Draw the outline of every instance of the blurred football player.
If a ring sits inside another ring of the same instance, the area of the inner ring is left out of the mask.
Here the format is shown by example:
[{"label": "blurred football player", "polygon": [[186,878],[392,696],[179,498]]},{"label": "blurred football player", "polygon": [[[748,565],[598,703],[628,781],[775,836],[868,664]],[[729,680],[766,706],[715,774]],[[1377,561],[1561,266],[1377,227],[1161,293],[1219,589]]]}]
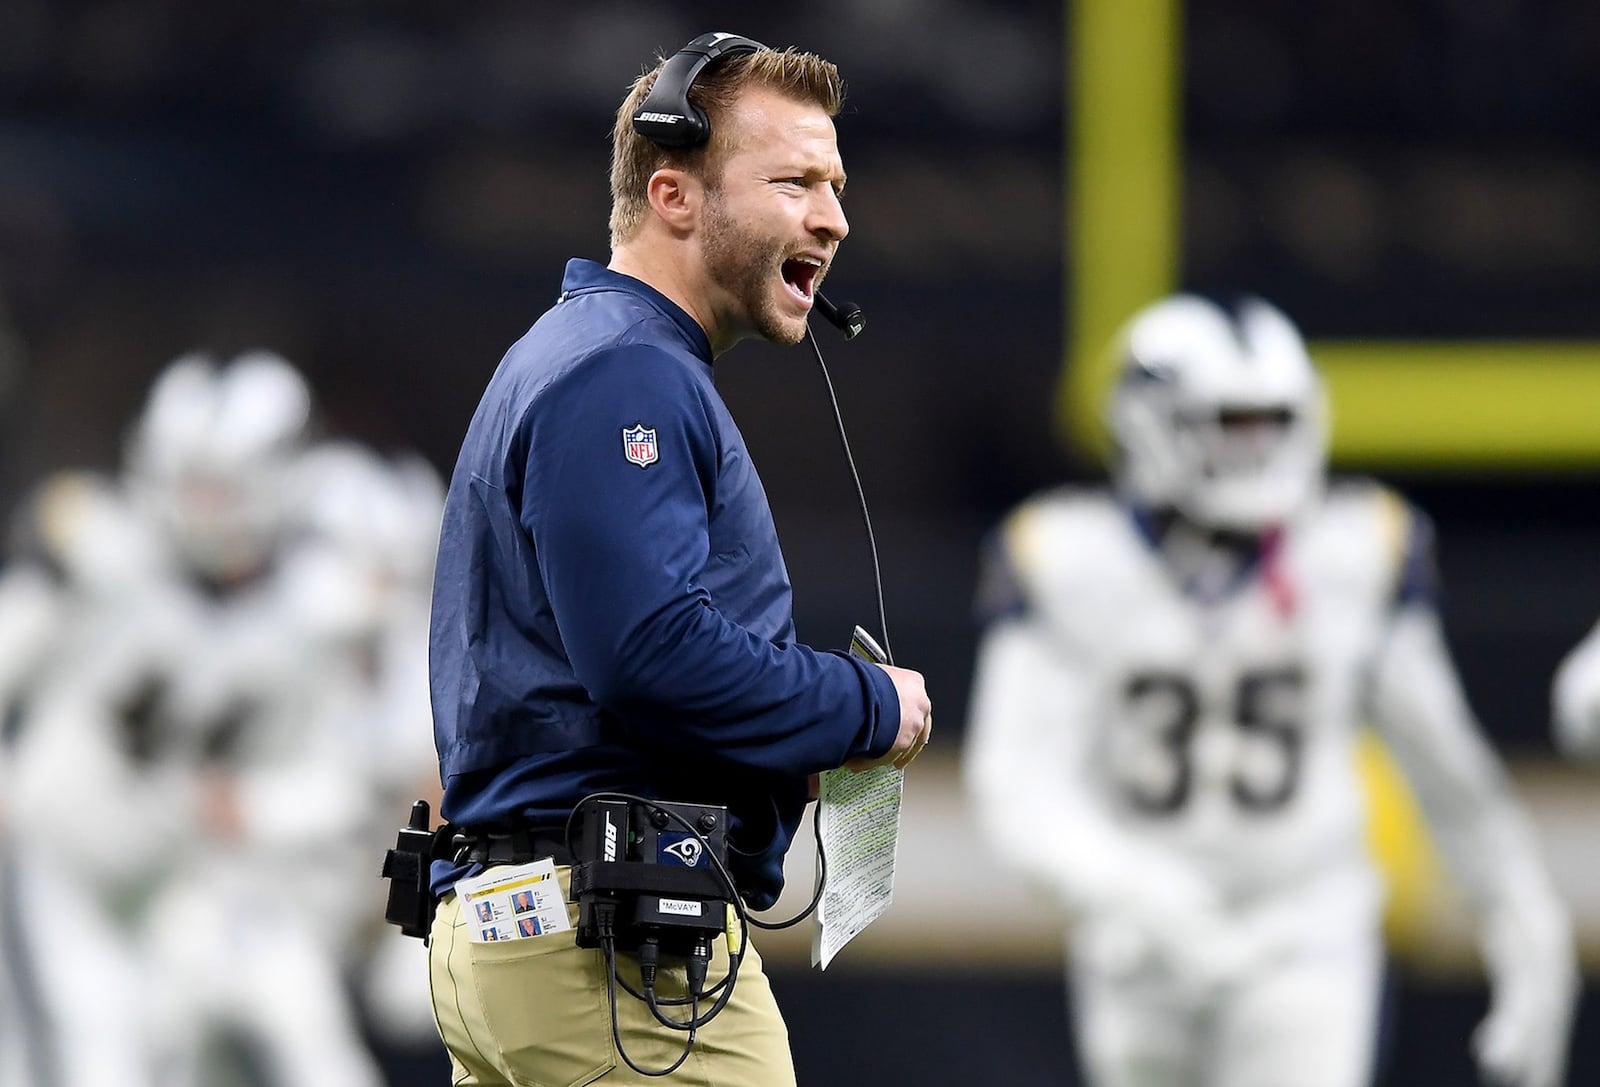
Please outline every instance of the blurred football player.
[{"label": "blurred football player", "polygon": [[322,479],[308,469],[311,396],[302,375],[275,354],[253,352],[218,368],[205,359],[181,359],[159,377],[129,448],[128,485],[174,545],[202,616],[203,634],[172,681],[165,709],[196,742],[201,812],[184,865],[165,882],[151,908],[148,933],[164,999],[159,1005],[164,1083],[203,1084],[214,1076],[205,1061],[219,1039],[241,1041],[269,1084],[364,1086],[381,1081],[345,989],[343,949],[361,901],[348,873],[359,868],[370,795],[365,764],[373,758],[361,726],[372,700],[369,634],[376,576],[306,513]]},{"label": "blurred football player", "polygon": [[1109,412],[1118,452],[1114,493],[1064,488],[1027,500],[996,533],[979,599],[991,622],[979,647],[965,773],[985,835],[1001,857],[1057,897],[1072,918],[1070,973],[1076,1035],[1088,1079],[1098,1087],[1356,1087],[1371,1080],[1382,968],[1380,874],[1364,846],[1365,811],[1354,746],[1362,723],[1377,725],[1408,776],[1440,847],[1475,910],[1492,991],[1490,1011],[1472,1041],[1490,1083],[1553,1087],[1561,1081],[1577,977],[1568,918],[1542,863],[1533,831],[1465,701],[1439,629],[1428,521],[1396,495],[1370,482],[1327,485],[1324,395],[1298,330],[1279,310],[1252,298],[1232,309],[1180,294],[1139,312],[1116,340],[1121,369]]},{"label": "blurred football player", "polygon": [[1575,758],[1600,759],[1600,625],[1596,625],[1560,662],[1552,686],[1552,710],[1557,746],[1565,753]]},{"label": "blurred football player", "polygon": [[149,990],[133,921],[173,858],[181,854],[194,811],[192,775],[172,753],[180,748],[152,712],[164,676],[180,666],[193,615],[170,581],[154,537],[110,479],[89,473],[61,472],[39,487],[17,515],[18,542],[0,585],[0,644],[6,649],[0,688],[15,733],[5,794],[13,888],[6,903],[31,975],[30,1005],[41,1014],[29,1036],[34,1061],[53,1066],[64,1084],[153,1084],[145,997]]},{"label": "blurred football player", "polygon": [[[432,734],[427,669],[427,622],[444,496],[444,484],[433,466],[414,456],[387,458],[353,443],[331,441],[302,458],[297,489],[304,497],[302,518],[310,534],[323,541],[329,579],[326,594],[339,593],[348,649],[364,662],[365,709],[352,720],[363,756],[360,766],[370,798],[364,828],[367,855],[378,855],[393,842],[394,825],[420,797],[436,812],[441,791]],[[373,895],[368,866],[345,865],[351,929],[344,939],[368,1026],[388,1045],[406,1050],[426,1046],[443,1053],[429,997],[426,949],[382,919],[382,896]]]},{"label": "blurred football player", "polygon": [[242,1040],[268,1083],[366,1085],[380,1081],[345,994],[337,946],[352,910],[344,868],[358,866],[371,845],[359,833],[368,802],[359,719],[371,702],[351,599],[360,580],[337,546],[308,529],[299,507],[311,399],[302,375],[278,356],[254,352],[222,366],[200,355],[181,358],[161,372],[131,438],[125,473],[117,479],[60,477],[48,484],[33,516],[47,566],[62,570],[63,614],[44,668],[29,679],[11,809],[28,874],[24,921],[34,929],[49,1012],[61,1028],[64,1060],[97,1065],[66,1069],[66,1083],[210,1082],[217,1040]]}]

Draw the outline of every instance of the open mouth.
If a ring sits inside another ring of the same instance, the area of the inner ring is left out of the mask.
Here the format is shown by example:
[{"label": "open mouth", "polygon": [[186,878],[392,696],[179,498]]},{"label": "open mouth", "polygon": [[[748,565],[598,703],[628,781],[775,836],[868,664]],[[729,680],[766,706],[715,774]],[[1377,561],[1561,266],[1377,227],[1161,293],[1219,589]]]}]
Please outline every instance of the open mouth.
[{"label": "open mouth", "polygon": [[816,281],[822,267],[821,261],[812,257],[802,256],[785,260],[781,267],[781,274],[785,285],[794,296],[808,307],[813,302]]}]

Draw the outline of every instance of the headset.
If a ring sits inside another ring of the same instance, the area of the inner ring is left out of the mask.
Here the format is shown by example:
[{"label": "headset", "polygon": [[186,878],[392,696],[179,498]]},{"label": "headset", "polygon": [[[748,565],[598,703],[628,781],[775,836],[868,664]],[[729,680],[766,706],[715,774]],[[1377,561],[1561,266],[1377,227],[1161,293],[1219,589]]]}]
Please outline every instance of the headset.
[{"label": "headset", "polygon": [[710,32],[695,38],[665,62],[650,92],[634,113],[632,120],[634,131],[661,146],[675,148],[690,148],[702,145],[709,140],[711,132],[708,116],[690,101],[689,92],[700,73],[717,60],[762,51],[769,47],[752,39],[724,32]]},{"label": "headset", "polygon": [[[696,37],[665,62],[649,93],[633,114],[632,125],[636,132],[662,147],[681,149],[697,147],[707,142],[711,134],[710,120],[704,112],[690,101],[690,91],[700,74],[721,59],[754,53],[770,48],[752,39],[726,32],[710,32]],[[816,309],[850,341],[864,329],[865,321],[861,306],[850,302],[835,305],[818,290],[814,298]]]}]

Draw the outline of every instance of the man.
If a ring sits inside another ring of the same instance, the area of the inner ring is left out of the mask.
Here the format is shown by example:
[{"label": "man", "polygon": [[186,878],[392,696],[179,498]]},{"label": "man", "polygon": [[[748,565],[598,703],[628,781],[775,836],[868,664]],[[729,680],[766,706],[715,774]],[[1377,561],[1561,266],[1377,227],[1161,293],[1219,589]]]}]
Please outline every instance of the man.
[{"label": "man", "polygon": [[1475,1036],[1477,1058],[1489,1082],[1544,1087],[1560,1083],[1577,978],[1568,920],[1541,861],[1533,832],[1466,705],[1440,632],[1427,521],[1395,495],[1369,482],[1326,486],[1323,394],[1298,331],[1277,309],[1253,299],[1230,311],[1194,296],[1172,296],[1138,313],[1117,341],[1121,374],[1109,410],[1119,455],[1114,495],[1063,488],[1027,501],[1000,530],[981,596],[992,619],[979,651],[965,774],[985,832],[999,854],[1059,899],[1070,915],[1074,1025],[1089,1080],[1098,1086],[1355,1087],[1370,1081],[1381,972],[1381,881],[1364,847],[1364,812],[1354,744],[1362,723],[1376,724],[1409,777],[1440,846],[1476,913],[1492,989],[1491,1010]]},{"label": "man", "polygon": [[[430,657],[436,737],[444,783],[442,813],[471,842],[493,827],[557,838],[578,801],[601,789],[729,808],[729,869],[743,899],[756,910],[772,905],[782,886],[782,860],[807,801],[810,775],[842,766],[906,765],[928,740],[931,706],[920,674],[817,651],[794,641],[790,589],[769,507],[742,438],[712,382],[712,360],[751,335],[790,345],[802,339],[817,288],[849,228],[838,199],[846,181],[832,122],[842,95],[837,69],[817,56],[747,46],[691,77],[691,102],[710,121],[709,143],[665,148],[635,129],[635,117],[667,62],[640,77],[618,111],[613,143],[610,265],[570,261],[559,300],[503,358],[470,424],[448,493],[435,584]],[[571,929],[488,946],[470,939],[453,884],[480,864],[437,862],[432,885],[441,899],[431,938],[435,1011],[460,1084],[654,1082],[633,1072],[670,1063],[684,1039],[624,998],[615,1041],[602,952],[578,947]],[[753,949],[746,952],[730,1002],[700,1031],[674,1083],[793,1084],[786,1031]]]}]

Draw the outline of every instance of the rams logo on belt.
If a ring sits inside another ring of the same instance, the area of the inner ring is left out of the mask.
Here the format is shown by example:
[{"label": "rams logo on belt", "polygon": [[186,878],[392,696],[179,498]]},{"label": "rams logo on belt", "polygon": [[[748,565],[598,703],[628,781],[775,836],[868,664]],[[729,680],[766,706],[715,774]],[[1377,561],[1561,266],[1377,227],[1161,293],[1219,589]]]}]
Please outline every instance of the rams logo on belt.
[{"label": "rams logo on belt", "polygon": [[625,458],[644,469],[659,459],[656,428],[645,428],[640,423],[631,428],[623,428],[622,437]]}]

